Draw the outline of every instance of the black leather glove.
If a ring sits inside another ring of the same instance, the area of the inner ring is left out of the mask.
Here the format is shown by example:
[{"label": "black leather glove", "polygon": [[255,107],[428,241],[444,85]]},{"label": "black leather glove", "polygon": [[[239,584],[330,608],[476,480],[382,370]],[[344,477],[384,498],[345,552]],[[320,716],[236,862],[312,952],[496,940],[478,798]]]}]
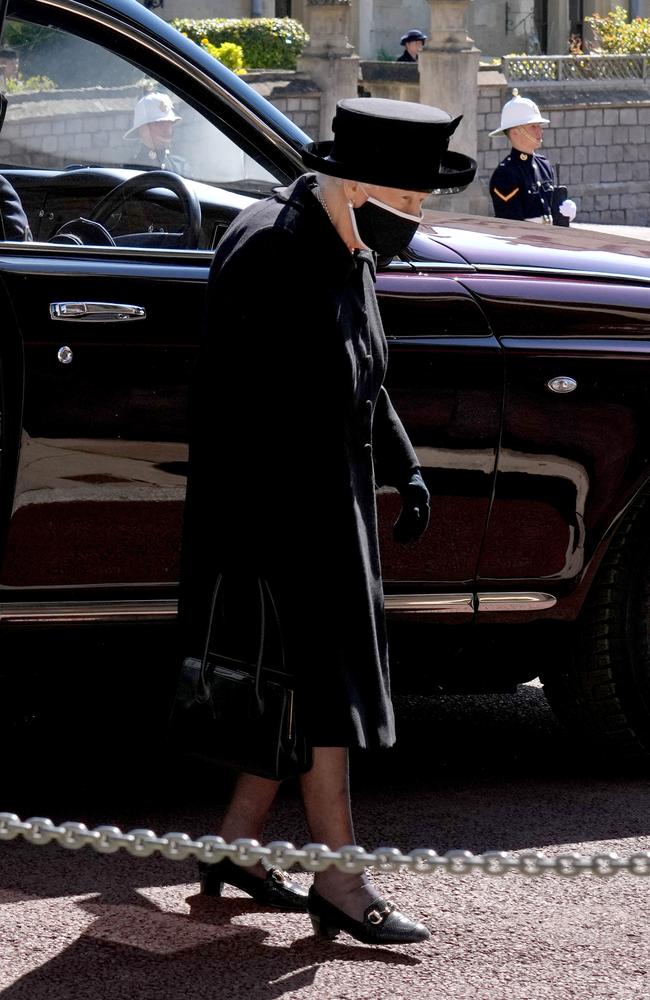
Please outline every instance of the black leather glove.
[{"label": "black leather glove", "polygon": [[405,486],[400,491],[402,502],[402,509],[393,529],[393,537],[395,541],[404,544],[418,540],[427,528],[430,514],[430,495],[419,469],[413,472]]}]

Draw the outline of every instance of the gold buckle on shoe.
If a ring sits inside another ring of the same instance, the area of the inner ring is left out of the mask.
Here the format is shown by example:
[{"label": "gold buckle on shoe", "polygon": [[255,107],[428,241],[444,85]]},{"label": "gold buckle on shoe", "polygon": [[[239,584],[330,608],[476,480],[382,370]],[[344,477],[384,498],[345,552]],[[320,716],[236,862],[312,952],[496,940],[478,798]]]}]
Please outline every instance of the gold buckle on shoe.
[{"label": "gold buckle on shoe", "polygon": [[394,904],[388,900],[382,909],[374,908],[367,913],[367,918],[368,922],[376,926],[381,924],[385,921],[387,917],[395,908]]}]

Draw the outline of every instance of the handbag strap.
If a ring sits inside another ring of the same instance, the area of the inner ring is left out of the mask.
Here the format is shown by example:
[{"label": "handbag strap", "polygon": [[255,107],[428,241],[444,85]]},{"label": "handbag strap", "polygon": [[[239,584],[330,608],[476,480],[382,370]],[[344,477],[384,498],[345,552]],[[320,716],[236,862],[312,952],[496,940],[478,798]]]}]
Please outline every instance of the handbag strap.
[{"label": "handbag strap", "polygon": [[[285,650],[279,616],[274,598],[268,583],[264,578],[258,576],[256,581],[259,600],[259,638],[258,649],[255,662],[254,683],[255,698],[260,715],[264,709],[264,701],[261,689],[261,677],[264,655],[267,639],[266,622],[267,624],[266,607],[268,601],[272,610],[279,639],[281,665],[285,667]],[[218,598],[224,582],[224,574],[220,573],[216,582],[211,603],[206,639],[201,664],[201,668],[198,687],[199,691],[199,700],[206,701],[211,697],[207,681],[207,670],[210,642]]]},{"label": "handbag strap", "polygon": [[274,597],[268,581],[262,577],[258,577],[261,583],[272,611],[279,643],[280,663],[284,673],[286,666],[286,662],[284,640],[279,615]]}]

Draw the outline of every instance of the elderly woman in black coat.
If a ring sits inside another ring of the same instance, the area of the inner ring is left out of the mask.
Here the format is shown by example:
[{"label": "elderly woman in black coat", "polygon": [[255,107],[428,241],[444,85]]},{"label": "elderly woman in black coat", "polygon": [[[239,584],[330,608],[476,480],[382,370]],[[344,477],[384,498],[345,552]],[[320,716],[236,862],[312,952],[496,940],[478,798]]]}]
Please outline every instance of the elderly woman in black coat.
[{"label": "elderly woman in black coat", "polygon": [[[181,618],[187,636],[204,636],[216,577],[220,572],[265,577],[278,609],[289,667],[298,679],[297,711],[312,748],[313,765],[299,780],[311,839],[336,849],[354,842],[348,783],[348,747],[391,747],[395,738],[390,689],[374,489],[382,484],[398,488],[403,501],[394,536],[401,542],[415,541],[426,528],[430,499],[412,446],[383,386],[388,353],[374,290],[375,255],[392,256],[406,247],[419,225],[423,202],[431,190],[464,186],[474,177],[474,162],[446,148],[459,119],[426,105],[371,99],[340,101],[333,124],[335,140],[307,145],[302,159],[314,172],[241,212],[219,245],[210,275],[205,334],[192,396],[192,428],[181,597]],[[429,931],[382,899],[369,877],[330,869],[317,873],[309,894],[276,869],[241,868],[226,860],[202,867],[202,892],[219,896],[223,882],[240,887],[259,902],[308,911],[316,931],[333,938],[342,928],[358,940],[374,943],[416,942],[429,938]],[[279,785],[275,781],[242,772],[219,833],[226,839],[259,838]]]}]

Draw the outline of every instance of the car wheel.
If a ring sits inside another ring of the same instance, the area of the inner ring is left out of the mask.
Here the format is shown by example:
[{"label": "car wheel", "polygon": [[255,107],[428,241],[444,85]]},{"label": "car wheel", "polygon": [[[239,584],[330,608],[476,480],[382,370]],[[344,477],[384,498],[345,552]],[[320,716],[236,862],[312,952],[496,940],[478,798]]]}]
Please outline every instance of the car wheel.
[{"label": "car wheel", "polygon": [[558,670],[549,670],[542,674],[545,694],[552,708],[569,729],[622,758],[650,759],[650,498],[645,496],[634,503],[616,535],[600,568],[578,626],[575,644],[567,663]]}]

